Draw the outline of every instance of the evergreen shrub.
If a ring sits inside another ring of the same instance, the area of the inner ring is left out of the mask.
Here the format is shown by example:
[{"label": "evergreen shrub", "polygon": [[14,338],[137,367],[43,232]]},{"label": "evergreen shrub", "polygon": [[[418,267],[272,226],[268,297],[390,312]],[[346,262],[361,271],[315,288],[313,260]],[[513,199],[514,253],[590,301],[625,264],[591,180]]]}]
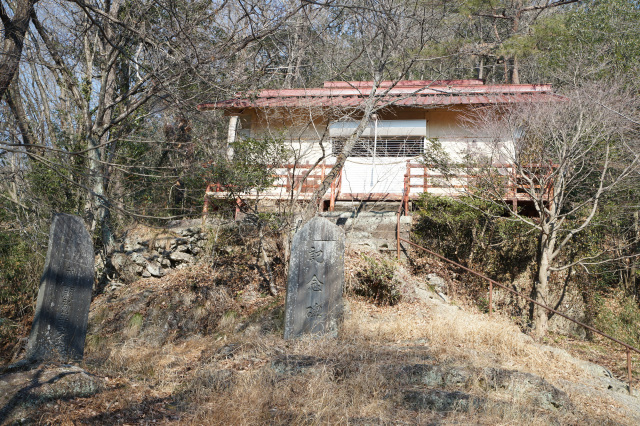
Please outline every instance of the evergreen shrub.
[{"label": "evergreen shrub", "polygon": [[364,297],[376,304],[384,306],[386,305],[391,306],[396,305],[401,299],[401,293],[399,289],[400,282],[395,275],[396,266],[393,261],[386,259],[378,259],[364,255],[361,256],[365,262],[365,266],[356,272],[356,284],[354,287],[354,293]]}]

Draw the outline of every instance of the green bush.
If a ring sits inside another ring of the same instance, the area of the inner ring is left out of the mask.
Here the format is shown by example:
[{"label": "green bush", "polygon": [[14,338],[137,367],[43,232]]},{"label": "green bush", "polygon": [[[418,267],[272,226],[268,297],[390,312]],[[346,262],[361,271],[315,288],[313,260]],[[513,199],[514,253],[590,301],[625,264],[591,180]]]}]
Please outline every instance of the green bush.
[{"label": "green bush", "polygon": [[356,283],[354,287],[354,293],[368,299],[378,305],[385,305],[392,306],[398,303],[401,298],[401,294],[399,290],[400,282],[395,276],[395,272],[396,266],[394,262],[386,259],[377,259],[364,255],[365,267],[356,273]]},{"label": "green bush", "polygon": [[14,321],[20,321],[24,316],[32,314],[32,302],[35,300],[43,264],[41,256],[33,251],[18,235],[0,232],[0,317]]},{"label": "green bush", "polygon": [[595,327],[616,338],[628,344],[636,347],[640,347],[640,328],[637,327],[640,323],[640,309],[635,301],[630,297],[616,297],[609,299],[609,303],[605,303],[604,299],[597,293],[594,297],[598,311],[595,320]]},{"label": "green bush", "polygon": [[43,260],[42,253],[37,253],[16,234],[0,231],[0,363],[9,361],[19,336],[28,331],[24,328],[30,323],[37,294],[39,281],[43,266]]},{"label": "green bush", "polygon": [[220,153],[209,166],[202,171],[206,181],[217,183],[223,186],[225,190],[231,193],[233,199],[237,195],[253,190],[262,191],[272,186],[276,179],[274,170],[291,159],[292,152],[281,139],[267,137],[262,139],[247,138],[238,140],[232,144],[234,150],[233,159],[228,159],[225,153]]},{"label": "green bush", "polygon": [[421,240],[427,243],[448,258],[460,262],[466,263],[468,259],[473,257],[480,245],[486,245],[492,223],[492,217],[484,212],[494,213],[495,208],[488,203],[470,199],[455,200],[449,197],[440,197],[423,194],[416,204],[418,208],[419,219],[414,229],[414,234]]},{"label": "green bush", "polygon": [[424,194],[417,203],[418,211],[418,219],[413,231],[413,237],[418,243],[438,252],[449,259],[489,274],[498,279],[511,279],[521,272],[535,259],[536,239],[526,224],[510,220],[501,206],[490,202],[465,198],[455,199]]}]

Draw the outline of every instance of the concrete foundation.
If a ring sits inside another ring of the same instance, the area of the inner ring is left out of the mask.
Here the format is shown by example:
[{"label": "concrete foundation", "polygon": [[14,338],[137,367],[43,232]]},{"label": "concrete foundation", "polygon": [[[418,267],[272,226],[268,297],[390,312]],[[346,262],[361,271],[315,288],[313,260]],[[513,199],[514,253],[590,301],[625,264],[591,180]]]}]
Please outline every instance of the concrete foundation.
[{"label": "concrete foundation", "polygon": [[[346,235],[346,246],[354,246],[369,247],[376,250],[385,251],[396,251],[396,238],[397,216],[395,212],[385,211],[368,211],[366,212],[328,212],[322,213],[322,216],[344,228]],[[413,221],[411,216],[401,216],[400,221],[400,237],[408,239]]]}]

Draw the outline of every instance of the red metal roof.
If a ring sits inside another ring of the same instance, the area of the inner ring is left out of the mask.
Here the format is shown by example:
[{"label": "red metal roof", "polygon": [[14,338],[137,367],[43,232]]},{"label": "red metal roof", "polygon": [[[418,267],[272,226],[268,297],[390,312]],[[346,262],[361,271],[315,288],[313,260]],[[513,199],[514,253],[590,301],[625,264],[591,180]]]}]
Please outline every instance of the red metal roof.
[{"label": "red metal roof", "polygon": [[[393,86],[396,87],[425,87],[433,85],[436,86],[463,85],[484,85],[483,80],[477,79],[468,79],[464,80],[403,80],[395,82],[391,81],[382,81],[378,86],[385,88]],[[325,88],[343,88],[372,87],[374,81],[326,81],[323,86]]]},{"label": "red metal roof", "polygon": [[[553,93],[551,86],[546,84],[536,85],[513,84],[509,85],[486,85],[480,80],[439,80],[437,81],[414,81],[382,82],[376,92],[379,97],[379,102],[405,106],[426,107],[472,104],[505,104],[517,102],[544,102],[562,99]],[[223,109],[232,110],[248,108],[307,107],[357,107],[371,94],[372,82],[362,81],[360,82],[325,82],[323,88],[267,90],[241,95],[234,99],[197,105],[199,110]]]}]

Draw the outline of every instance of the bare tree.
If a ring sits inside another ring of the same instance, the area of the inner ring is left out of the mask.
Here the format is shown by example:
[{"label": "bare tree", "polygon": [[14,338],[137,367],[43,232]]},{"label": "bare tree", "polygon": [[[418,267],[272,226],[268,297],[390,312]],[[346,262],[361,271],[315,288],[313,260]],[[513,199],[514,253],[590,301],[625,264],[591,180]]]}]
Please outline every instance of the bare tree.
[{"label": "bare tree", "polygon": [[[11,87],[7,102],[20,130],[17,144],[3,144],[7,151],[30,154],[24,168],[39,164],[75,188],[78,202],[91,229],[100,230],[102,243],[108,251],[113,239],[110,215],[112,210],[140,217],[149,216],[133,205],[124,205],[122,196],[113,191],[123,191],[122,174],[163,179],[169,174],[174,182],[180,175],[179,164],[172,166],[150,157],[133,163],[129,157],[130,140],[151,146],[156,142],[148,136],[151,123],[163,114],[185,117],[180,110],[189,111],[198,101],[212,92],[219,96],[256,83],[255,73],[247,72],[248,62],[260,68],[257,45],[276,32],[299,11],[302,5],[279,3],[264,7],[250,1],[222,2],[197,1],[184,6],[173,0],[133,3],[115,0],[105,2],[52,0],[35,12],[32,6],[27,15],[33,27],[24,43],[28,47],[19,78]],[[175,148],[191,152],[176,141]]]},{"label": "bare tree", "polygon": [[[422,57],[424,50],[428,43],[438,39],[443,23],[444,10],[438,2],[426,3],[419,1],[400,1],[392,0],[381,2],[362,0],[351,5],[342,12],[345,16],[341,24],[345,32],[344,37],[355,36],[355,40],[346,52],[332,50],[325,66],[333,71],[335,79],[342,80],[362,79],[363,75],[368,77],[372,83],[362,94],[363,101],[356,110],[346,113],[360,122],[351,136],[347,138],[331,169],[312,196],[305,213],[307,217],[315,213],[319,201],[324,195],[341,170],[369,123],[373,114],[382,109],[389,107],[393,102],[386,97],[399,81],[406,78]],[[383,80],[388,83],[381,87]]]},{"label": "bare tree", "polygon": [[28,30],[35,3],[39,0],[19,0],[13,4],[14,9],[11,17],[8,8],[8,3],[5,7],[5,1],[0,1],[0,20],[3,26],[3,44],[0,53],[0,99],[1,101],[12,80],[18,69],[23,49],[25,36]]},{"label": "bare tree", "polygon": [[[640,164],[640,157],[637,150],[639,121],[629,118],[637,113],[634,96],[615,87],[604,88],[602,84],[590,84],[577,88],[566,94],[566,98],[551,102],[531,102],[509,107],[481,108],[469,121],[470,126],[490,137],[485,150],[478,152],[467,152],[463,163],[447,164],[447,155],[439,168],[449,171],[449,182],[453,184],[459,171],[475,176],[466,189],[464,194],[500,205],[507,209],[511,208],[509,199],[515,196],[532,204],[536,214],[532,217],[521,214],[517,209],[511,210],[511,218],[527,225],[536,231],[538,236],[536,267],[533,294],[535,300],[548,306],[554,305],[549,293],[549,273],[579,266],[584,268],[607,260],[612,253],[606,251],[579,259],[570,259],[566,254],[576,236],[595,224],[598,212],[617,189],[634,177]],[[544,335],[547,329],[547,311],[532,305],[531,315],[537,335]]]}]

